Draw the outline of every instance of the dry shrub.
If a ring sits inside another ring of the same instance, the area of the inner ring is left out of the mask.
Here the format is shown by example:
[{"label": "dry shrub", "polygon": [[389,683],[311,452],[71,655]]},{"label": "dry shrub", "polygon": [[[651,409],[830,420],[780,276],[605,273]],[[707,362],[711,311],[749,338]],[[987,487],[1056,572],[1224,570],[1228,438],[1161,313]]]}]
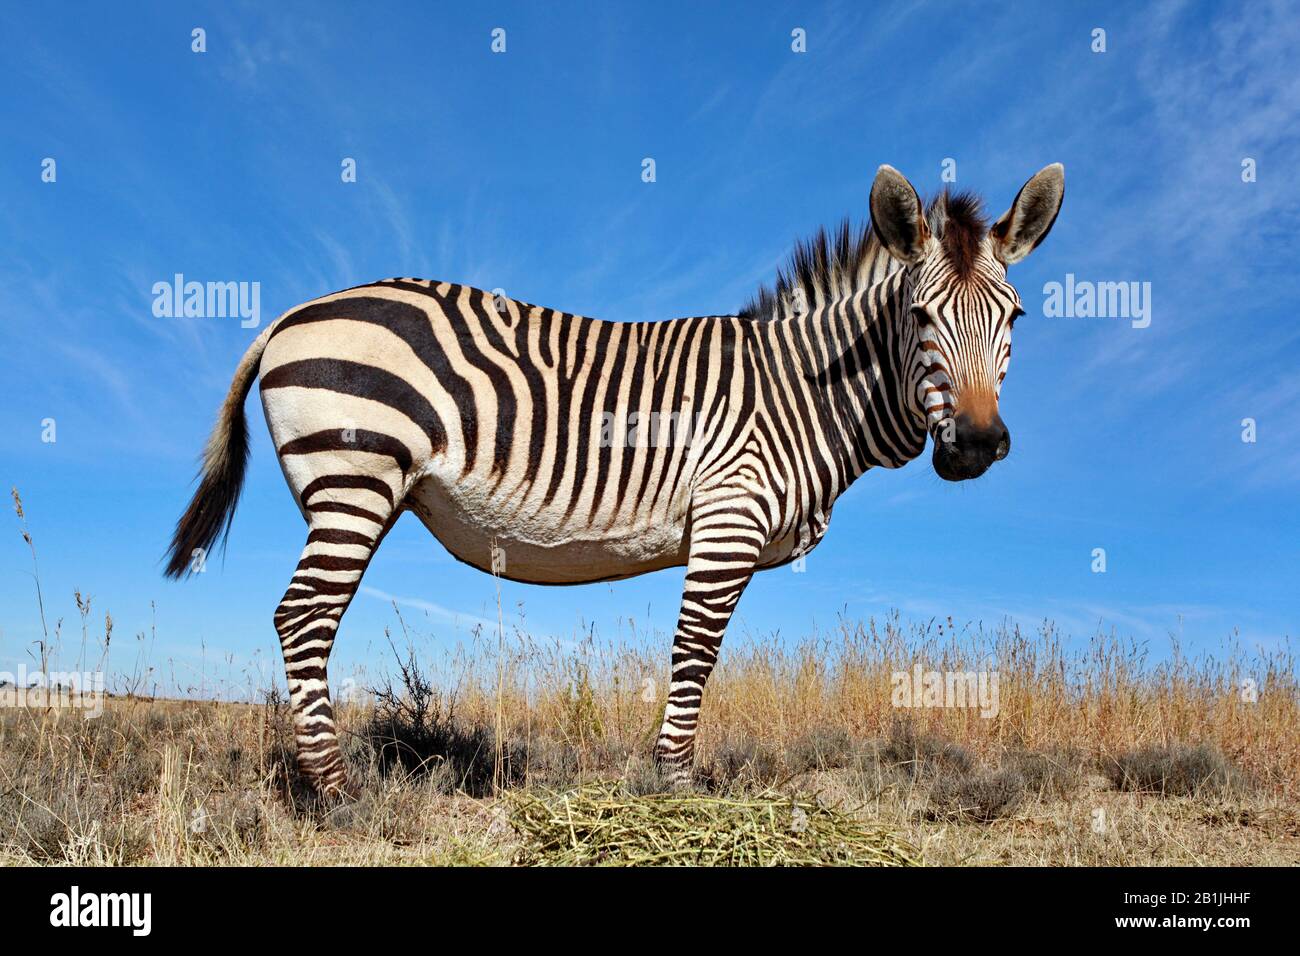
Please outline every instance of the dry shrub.
[{"label": "dry shrub", "polygon": [[913,720],[901,719],[894,721],[887,738],[875,742],[862,751],[854,768],[859,788],[873,801],[891,790],[902,800],[920,805],[917,811],[923,819],[956,819],[985,823],[1013,814],[1031,796],[1049,800],[1066,799],[1082,785],[1084,757],[1080,752],[1063,746],[1042,752],[1019,749],[1007,753],[998,767],[980,761],[964,747],[936,733],[920,731]]},{"label": "dry shrub", "polygon": [[829,726],[819,726],[795,738],[786,748],[786,761],[791,774],[839,769],[849,766],[854,756],[854,743],[848,731],[841,727]]},{"label": "dry shrub", "polygon": [[994,771],[984,770],[942,777],[935,780],[930,793],[930,811],[933,816],[961,817],[984,823],[1009,815],[1019,807],[1026,794],[1026,779],[1017,771],[1006,768]]},{"label": "dry shrub", "polygon": [[964,775],[970,772],[976,763],[966,748],[936,734],[919,731],[913,721],[897,718],[892,725],[889,737],[875,748],[875,760],[882,766],[900,771],[912,779],[930,780],[947,775]]},{"label": "dry shrub", "polygon": [[80,865],[128,865],[142,861],[149,850],[148,824],[130,814],[130,807],[114,797],[110,788],[67,775],[59,779],[37,774],[23,773],[18,775],[16,787],[0,793],[0,846],[37,863]]},{"label": "dry shrub", "polygon": [[787,775],[780,758],[774,750],[752,738],[738,741],[727,741],[707,755],[696,767],[695,775],[700,784],[709,791],[724,793],[742,791],[746,789],[763,789],[774,785]]},{"label": "dry shrub", "polygon": [[[0,721],[0,744],[6,758],[0,796],[0,846],[43,863],[93,863],[123,865],[141,862],[152,854],[156,831],[146,812],[168,798],[160,789],[165,767],[163,742],[185,747],[187,763],[196,756],[186,784],[196,793],[216,793],[227,789],[230,774],[243,772],[236,762],[232,769],[229,729],[218,725],[223,715],[215,706],[170,707],[125,704],[108,706],[102,715],[90,720],[77,711],[23,709],[5,713]],[[203,822],[196,796],[192,809]]]},{"label": "dry shrub", "polygon": [[1176,796],[1221,796],[1244,791],[1247,787],[1245,777],[1220,751],[1205,744],[1172,743],[1153,745],[1123,752],[1104,764],[1111,782],[1118,790],[1155,793]]},{"label": "dry shrub", "polygon": [[1045,751],[1014,751],[1005,758],[1004,765],[1020,775],[1027,790],[1044,798],[1067,799],[1081,787],[1085,778],[1086,756],[1076,748],[1063,746],[1050,748]]},{"label": "dry shrub", "polygon": [[453,701],[441,694],[421,667],[413,652],[398,661],[400,685],[390,681],[373,691],[375,704],[363,736],[373,746],[380,771],[420,777],[432,775],[446,788],[462,790],[475,797],[491,793],[497,785],[508,786],[523,781],[527,759],[523,749],[516,741],[504,740],[499,753],[493,727],[456,718]]}]

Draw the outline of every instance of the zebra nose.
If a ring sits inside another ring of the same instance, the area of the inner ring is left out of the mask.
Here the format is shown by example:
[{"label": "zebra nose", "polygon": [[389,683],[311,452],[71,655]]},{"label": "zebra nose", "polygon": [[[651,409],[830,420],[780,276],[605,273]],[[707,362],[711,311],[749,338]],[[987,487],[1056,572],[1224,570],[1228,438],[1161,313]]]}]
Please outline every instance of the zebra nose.
[{"label": "zebra nose", "polygon": [[949,439],[936,443],[934,464],[940,476],[950,480],[962,480],[980,476],[995,462],[1008,456],[1010,448],[1009,430],[995,411],[991,419],[977,424],[969,415],[962,413],[955,417]]},{"label": "zebra nose", "polygon": [[1001,460],[1009,454],[1010,446],[1009,432],[999,414],[995,412],[989,421],[978,424],[968,415],[959,414],[955,420],[955,450],[985,467],[997,460]]}]

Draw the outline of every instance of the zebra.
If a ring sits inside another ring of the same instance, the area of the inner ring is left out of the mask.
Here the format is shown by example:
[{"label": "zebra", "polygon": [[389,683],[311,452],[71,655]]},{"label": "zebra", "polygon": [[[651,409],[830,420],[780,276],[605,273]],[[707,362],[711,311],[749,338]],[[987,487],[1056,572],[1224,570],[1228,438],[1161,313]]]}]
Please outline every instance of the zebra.
[{"label": "zebra", "polygon": [[836,498],[871,467],[898,468],[921,455],[930,437],[934,471],[951,482],[975,478],[1010,452],[1010,435],[998,412],[1013,323],[1024,311],[1006,270],[1042,242],[1058,216],[1064,192],[1064,167],[1053,163],[1027,180],[1004,215],[990,225],[976,195],[942,191],[927,204],[898,170],[881,165],[870,190],[868,223],[801,241],[786,267],[738,313],[648,322],[603,321],[541,307],[463,285],[410,278],[388,279],[327,295],[291,309],[262,331],[242,357],[202,458],[196,491],[174,530],[164,573],[178,579],[229,533],[248,460],[248,434],[243,405],[255,379],[282,470],[307,524],[306,543],[274,618],[285,664],[300,774],[320,794],[349,793],[325,670],[336,631],[378,546],[401,513],[410,510],[458,560],[514,581],[559,585],[615,580],[670,567],[686,567],[656,761],[673,784],[690,782],[701,699],[729,621],[753,573],[801,559],[823,539]]}]

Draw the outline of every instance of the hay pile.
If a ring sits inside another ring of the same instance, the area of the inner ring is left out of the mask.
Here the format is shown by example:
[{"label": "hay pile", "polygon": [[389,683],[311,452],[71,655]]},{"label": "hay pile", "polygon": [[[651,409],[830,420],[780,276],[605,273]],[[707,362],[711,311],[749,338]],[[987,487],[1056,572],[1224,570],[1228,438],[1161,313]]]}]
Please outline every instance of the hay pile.
[{"label": "hay pile", "polygon": [[523,840],[517,863],[528,865],[606,865],[801,866],[856,865],[899,866],[920,865],[916,850],[885,829],[872,826],[810,800],[771,792],[742,799],[714,797],[697,793],[630,796],[616,784],[599,784],[564,793],[517,793],[511,796],[511,821]]}]

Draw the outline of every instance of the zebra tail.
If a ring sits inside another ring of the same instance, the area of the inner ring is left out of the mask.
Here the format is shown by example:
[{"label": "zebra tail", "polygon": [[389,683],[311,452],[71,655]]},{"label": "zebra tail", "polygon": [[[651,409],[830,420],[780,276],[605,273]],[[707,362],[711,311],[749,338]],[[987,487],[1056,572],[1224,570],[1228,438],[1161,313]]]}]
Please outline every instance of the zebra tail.
[{"label": "zebra tail", "polygon": [[246,352],[238,365],[231,385],[203,454],[199,475],[199,484],[188,506],[176,525],[166,558],[165,577],[177,579],[187,576],[220,538],[223,549],[232,524],[245,473],[250,441],[243,404],[257,376],[260,360],[272,330],[273,325],[263,331]]}]

